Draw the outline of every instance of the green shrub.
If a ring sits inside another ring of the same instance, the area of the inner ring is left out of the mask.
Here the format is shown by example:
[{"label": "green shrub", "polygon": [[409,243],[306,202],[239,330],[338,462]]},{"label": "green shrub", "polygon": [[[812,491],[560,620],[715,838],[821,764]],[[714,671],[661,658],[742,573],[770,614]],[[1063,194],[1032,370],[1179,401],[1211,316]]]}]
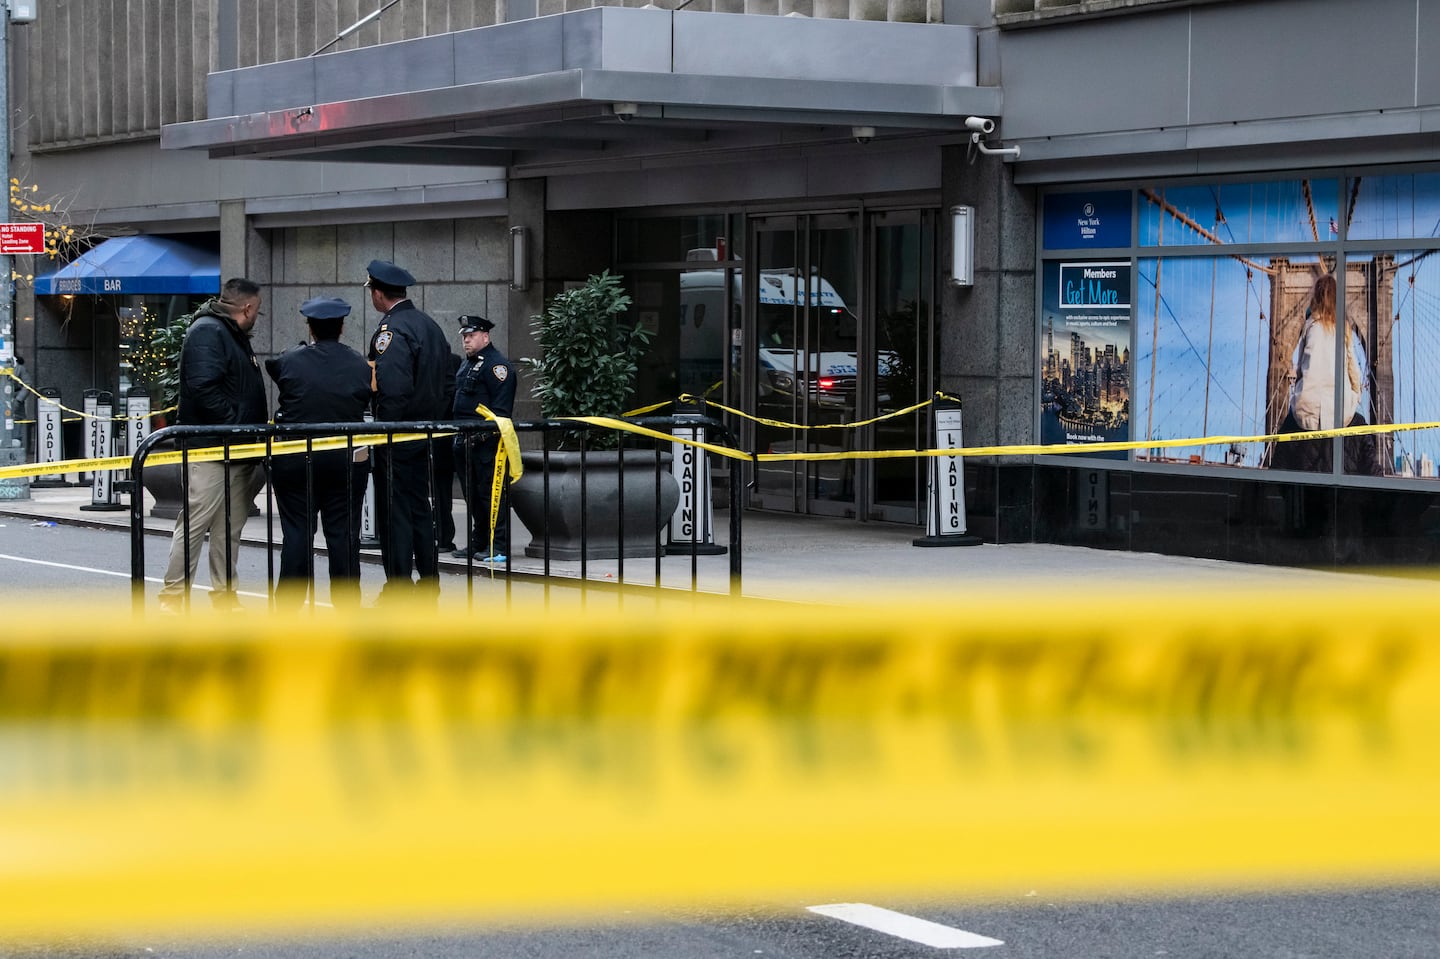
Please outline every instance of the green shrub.
[{"label": "green shrub", "polygon": [[[605,272],[590,276],[583,286],[557,294],[550,300],[544,313],[530,318],[542,355],[521,360],[532,376],[532,394],[539,400],[544,418],[579,416],[619,416],[634,392],[639,360],[648,348],[652,334],[638,326],[621,324],[620,319],[632,302],[623,289],[622,278]],[[604,448],[617,445],[618,433],[589,431],[588,446]],[[566,433],[567,443],[581,435],[581,430]]]}]

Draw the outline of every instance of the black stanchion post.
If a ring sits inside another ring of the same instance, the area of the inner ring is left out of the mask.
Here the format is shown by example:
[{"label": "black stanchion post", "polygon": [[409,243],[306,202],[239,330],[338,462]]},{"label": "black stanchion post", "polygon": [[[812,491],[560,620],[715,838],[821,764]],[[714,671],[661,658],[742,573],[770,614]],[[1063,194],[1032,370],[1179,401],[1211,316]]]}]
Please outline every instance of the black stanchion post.
[{"label": "black stanchion post", "polygon": [[[40,397],[37,403],[36,422],[36,459],[39,464],[57,463],[63,461],[62,421],[59,400],[61,394],[57,389],[47,387],[38,390]],[[57,488],[69,485],[61,475],[49,474],[35,478],[31,484],[32,488]]]},{"label": "black stanchion post", "polygon": [[[721,555],[727,552],[726,547],[717,545],[714,540],[710,469],[706,450],[677,441],[672,443],[671,469],[680,489],[679,505],[669,524],[669,541],[665,552],[672,555]],[[681,411],[678,403],[675,420],[696,422],[677,422],[671,429],[672,437],[698,443],[705,434],[701,414]]]},{"label": "black stanchion post", "polygon": [[[99,451],[94,454],[97,459],[113,455],[114,396],[106,390],[97,395],[95,418],[90,421],[93,431],[92,445]],[[81,510],[98,511],[120,511],[127,508],[118,503],[112,469],[93,469],[91,503],[80,507]]]},{"label": "black stanchion post", "polygon": [[[927,536],[913,540],[913,545],[921,547],[966,546],[981,545],[982,539],[967,532],[964,492],[964,474],[963,457],[957,456],[930,456],[927,504]],[[963,448],[961,406],[957,401],[941,399],[932,405],[934,442],[932,448],[938,450]]]}]

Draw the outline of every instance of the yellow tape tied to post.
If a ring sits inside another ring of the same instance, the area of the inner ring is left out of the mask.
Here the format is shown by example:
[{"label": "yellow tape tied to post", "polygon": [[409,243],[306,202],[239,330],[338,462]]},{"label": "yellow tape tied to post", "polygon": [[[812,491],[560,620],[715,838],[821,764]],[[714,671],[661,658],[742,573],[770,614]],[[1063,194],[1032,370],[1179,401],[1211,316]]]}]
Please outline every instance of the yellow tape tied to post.
[{"label": "yellow tape tied to post", "polygon": [[11,609],[0,655],[0,933],[9,935],[303,926],[549,916],[765,900],[844,901],[879,895],[1199,887],[1436,876],[1440,869],[1440,648],[1430,626],[1440,613],[1430,591],[1400,584],[1380,590],[1293,591],[1280,612],[1273,596],[1136,595],[1090,588],[1048,604],[1020,592],[840,609],[761,604],[619,612],[530,608],[486,615],[483,628],[456,628],[463,611],[367,610],[360,614],[193,619]]}]

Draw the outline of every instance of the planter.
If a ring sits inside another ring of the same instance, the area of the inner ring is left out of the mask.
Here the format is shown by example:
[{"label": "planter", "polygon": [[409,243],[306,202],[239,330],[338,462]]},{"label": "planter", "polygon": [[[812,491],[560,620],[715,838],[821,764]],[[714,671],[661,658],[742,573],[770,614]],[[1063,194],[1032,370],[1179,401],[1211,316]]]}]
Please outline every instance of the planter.
[{"label": "planter", "polygon": [[[545,494],[546,458],[542,452],[523,452],[524,476],[511,487],[510,498],[515,513],[532,537],[525,549],[526,557],[545,558],[547,531],[550,560],[578,560],[582,554],[589,559],[655,556],[657,536],[657,495],[659,500],[660,529],[667,525],[679,502],[679,486],[670,472],[671,454],[660,453],[658,489],[655,452],[640,450],[590,452],[584,454],[584,507],[581,502],[581,454],[577,452],[551,452],[548,457],[548,511]],[[624,516],[620,515],[622,484]]]},{"label": "planter", "polygon": [[179,514],[184,504],[182,489],[180,465],[173,464],[147,465],[143,471],[143,485],[153,498],[154,502],[149,515],[153,517],[165,519],[175,519]]}]

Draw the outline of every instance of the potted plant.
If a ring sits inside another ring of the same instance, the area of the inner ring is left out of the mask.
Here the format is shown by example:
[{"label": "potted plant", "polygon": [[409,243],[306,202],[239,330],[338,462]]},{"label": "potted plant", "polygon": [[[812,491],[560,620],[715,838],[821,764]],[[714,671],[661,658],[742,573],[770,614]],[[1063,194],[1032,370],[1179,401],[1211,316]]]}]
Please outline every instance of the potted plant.
[{"label": "potted plant", "polygon": [[[668,470],[669,452],[662,452],[657,482],[656,454],[651,450],[619,448],[620,434],[609,430],[566,430],[557,451],[523,453],[524,474],[511,491],[514,510],[533,537],[525,555],[550,558],[566,559],[655,555],[658,515],[661,528],[668,522],[679,501],[678,485]],[[619,416],[634,392],[639,363],[650,343],[650,332],[623,320],[631,301],[620,278],[605,271],[550,299],[544,313],[530,318],[542,355],[520,360],[532,378],[532,390],[546,419],[579,416]]]}]

